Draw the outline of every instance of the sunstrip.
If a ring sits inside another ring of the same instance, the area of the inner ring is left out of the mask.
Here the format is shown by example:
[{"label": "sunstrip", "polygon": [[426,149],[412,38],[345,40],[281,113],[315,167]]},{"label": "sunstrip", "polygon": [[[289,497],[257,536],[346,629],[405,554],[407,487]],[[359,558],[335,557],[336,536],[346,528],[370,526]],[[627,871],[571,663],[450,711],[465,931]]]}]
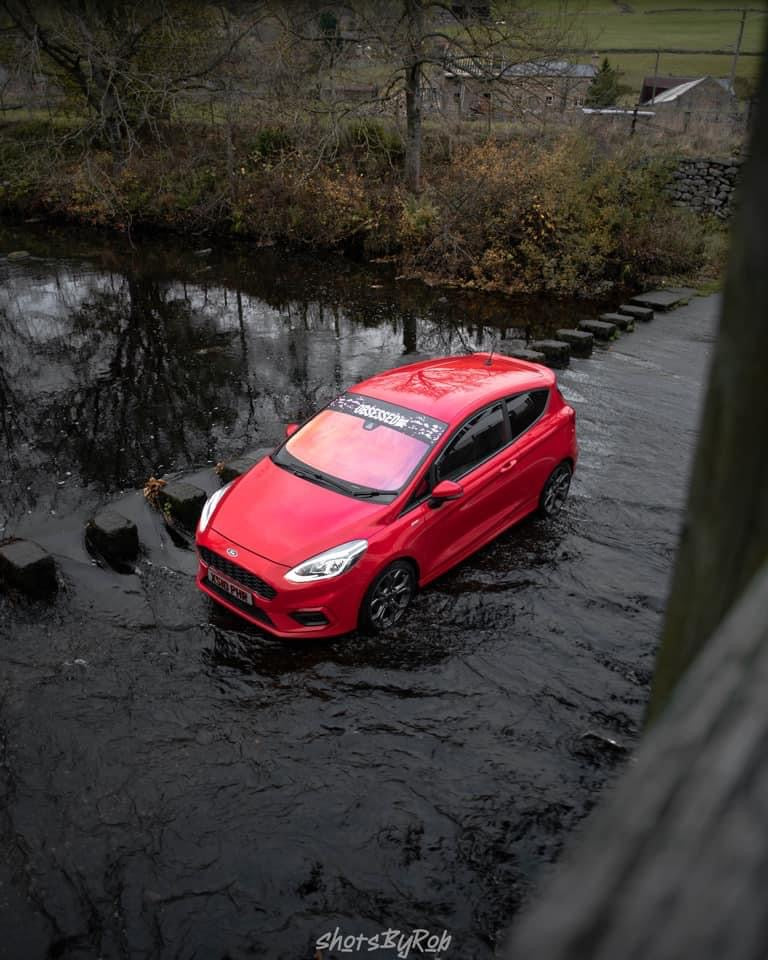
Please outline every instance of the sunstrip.
[{"label": "sunstrip", "polygon": [[361,395],[345,394],[335,399],[327,408],[361,418],[369,423],[381,423],[395,430],[432,446],[438,441],[447,428],[447,423],[409,409]]}]

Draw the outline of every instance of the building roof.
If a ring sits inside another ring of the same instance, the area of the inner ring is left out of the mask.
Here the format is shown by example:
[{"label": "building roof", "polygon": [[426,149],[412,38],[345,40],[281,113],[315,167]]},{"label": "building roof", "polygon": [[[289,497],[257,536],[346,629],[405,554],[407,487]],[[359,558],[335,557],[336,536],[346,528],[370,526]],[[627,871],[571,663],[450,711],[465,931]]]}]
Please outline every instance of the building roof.
[{"label": "building roof", "polygon": [[662,92],[649,101],[649,105],[654,105],[671,102],[677,99],[687,93],[692,89],[702,83],[708,77],[700,77],[700,78],[683,83]]},{"label": "building roof", "polygon": [[380,373],[352,387],[350,391],[409,408],[447,422],[459,419],[480,400],[488,401],[524,390],[549,386],[555,382],[554,374],[546,368],[494,353],[489,364],[487,352],[419,362]]},{"label": "building roof", "polygon": [[500,79],[515,78],[548,78],[557,77],[591,79],[597,74],[597,67],[592,64],[582,64],[559,60],[543,60],[511,63],[480,57],[464,57],[449,60],[446,66],[446,75],[469,77],[492,77]]},{"label": "building roof", "polygon": [[733,94],[729,81],[723,78],[715,78],[708,76],[703,76],[698,78],[685,81],[680,81],[677,85],[665,88],[653,98],[647,101],[647,105],[655,105],[665,103],[673,102],[697,86],[706,81],[713,81],[723,88],[728,93]]}]

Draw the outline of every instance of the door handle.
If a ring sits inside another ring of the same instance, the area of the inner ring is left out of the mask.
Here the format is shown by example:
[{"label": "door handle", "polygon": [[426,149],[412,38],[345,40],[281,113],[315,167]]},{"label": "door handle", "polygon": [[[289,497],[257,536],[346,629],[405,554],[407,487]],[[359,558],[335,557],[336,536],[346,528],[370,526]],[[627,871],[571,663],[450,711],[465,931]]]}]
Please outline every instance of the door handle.
[{"label": "door handle", "polygon": [[516,458],[511,460],[506,463],[499,469],[498,473],[505,473],[515,467],[518,462]]}]

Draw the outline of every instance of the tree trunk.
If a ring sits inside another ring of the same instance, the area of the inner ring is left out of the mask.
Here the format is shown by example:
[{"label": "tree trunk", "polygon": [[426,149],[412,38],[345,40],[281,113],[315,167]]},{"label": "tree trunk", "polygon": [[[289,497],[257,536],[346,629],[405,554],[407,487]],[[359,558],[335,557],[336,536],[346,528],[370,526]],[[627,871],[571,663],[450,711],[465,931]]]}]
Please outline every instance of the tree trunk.
[{"label": "tree trunk", "polygon": [[768,70],[764,61],[750,152],[743,179],[744,203],[740,206],[734,226],[718,341],[713,358],[685,519],[654,679],[648,717],[652,722],[659,714],[683,672],[705,644],[726,613],[768,557],[768,394],[765,383],[768,358],[768,277],[765,268],[766,230],[768,219],[768,179],[764,173],[768,158]]},{"label": "tree trunk", "polygon": [[405,4],[408,22],[409,46],[405,67],[406,101],[405,179],[407,188],[414,194],[419,194],[421,187],[422,106],[422,79],[423,71],[422,52],[424,29],[424,21],[422,0],[406,0]]}]

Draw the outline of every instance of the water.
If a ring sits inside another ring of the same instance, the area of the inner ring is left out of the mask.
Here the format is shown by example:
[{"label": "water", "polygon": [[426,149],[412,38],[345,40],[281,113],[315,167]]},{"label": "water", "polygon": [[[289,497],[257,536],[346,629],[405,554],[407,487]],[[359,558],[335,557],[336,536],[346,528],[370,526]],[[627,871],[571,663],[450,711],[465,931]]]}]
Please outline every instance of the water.
[{"label": "water", "polygon": [[[589,733],[605,734],[631,750],[639,732],[678,529],[717,303],[710,297],[652,323],[559,375],[561,388],[577,409],[582,454],[567,512],[553,524],[527,520],[420,594],[405,624],[383,639],[352,637],[324,643],[277,643],[210,607],[190,582],[195,557],[175,545],[135,490],[149,475],[185,470],[213,490],[210,463],[278,438],[285,422],[300,418],[343,388],[411,355],[527,337],[595,313],[589,306],[534,304],[428,288],[344,261],[221,248],[200,256],[182,242],[138,245],[38,225],[0,230],[0,250],[28,249],[33,259],[0,265],[0,536],[30,536],[55,552],[64,585],[48,606],[0,594],[0,957],[308,958],[323,931],[371,934],[387,926],[451,932],[453,957],[489,958],[515,911],[541,880],[620,763],[623,754],[597,748]],[[132,576],[94,567],[82,543],[83,524],[98,504],[115,500],[139,522],[145,553]]]}]

